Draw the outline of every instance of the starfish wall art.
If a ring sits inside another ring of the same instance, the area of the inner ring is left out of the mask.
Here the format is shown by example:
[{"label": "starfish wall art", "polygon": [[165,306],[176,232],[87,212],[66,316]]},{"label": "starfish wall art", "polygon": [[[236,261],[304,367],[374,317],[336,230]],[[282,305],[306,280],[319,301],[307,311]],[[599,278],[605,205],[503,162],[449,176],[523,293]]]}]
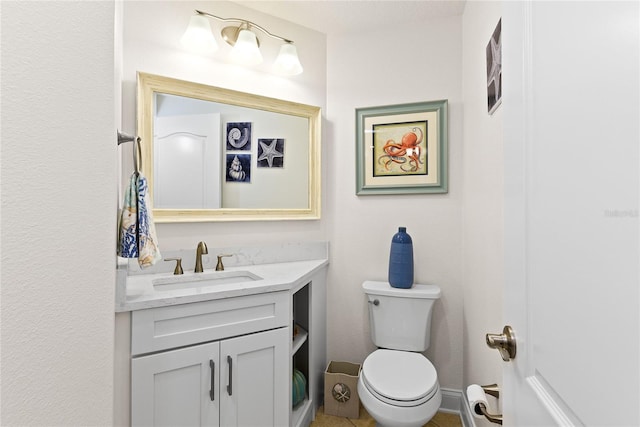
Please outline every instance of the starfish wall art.
[{"label": "starfish wall art", "polygon": [[284,163],[284,139],[278,138],[273,139],[258,139],[258,148],[257,167],[282,168]]}]

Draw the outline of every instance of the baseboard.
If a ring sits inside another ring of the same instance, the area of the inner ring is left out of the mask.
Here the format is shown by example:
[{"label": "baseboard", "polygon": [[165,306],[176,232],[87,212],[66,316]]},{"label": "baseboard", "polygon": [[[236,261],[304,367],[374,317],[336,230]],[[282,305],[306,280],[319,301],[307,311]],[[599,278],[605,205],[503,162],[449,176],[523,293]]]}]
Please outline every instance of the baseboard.
[{"label": "baseboard", "polygon": [[469,403],[464,394],[461,393],[460,408],[460,416],[463,427],[476,427],[474,417],[471,409]]},{"label": "baseboard", "polygon": [[461,403],[463,395],[461,390],[441,388],[442,398],[441,407],[440,405],[439,411],[447,413],[459,414],[461,407]]},{"label": "baseboard", "polygon": [[447,413],[457,414],[460,416],[461,422],[463,427],[476,427],[475,421],[467,400],[461,390],[449,389],[441,388],[442,396],[442,402],[439,411]]}]

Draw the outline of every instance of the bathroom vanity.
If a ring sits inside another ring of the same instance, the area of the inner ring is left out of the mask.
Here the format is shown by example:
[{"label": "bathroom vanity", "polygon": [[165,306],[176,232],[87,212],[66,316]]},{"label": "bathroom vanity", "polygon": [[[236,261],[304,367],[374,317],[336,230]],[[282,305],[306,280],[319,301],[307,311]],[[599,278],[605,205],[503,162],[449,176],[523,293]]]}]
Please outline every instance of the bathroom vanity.
[{"label": "bathroom vanity", "polygon": [[[263,248],[209,248],[209,255],[203,256],[204,273],[192,272],[194,251],[179,251],[168,253],[164,257],[182,257],[184,275],[173,275],[173,263],[164,263],[141,272],[133,260],[122,260],[118,271],[117,312],[130,312],[130,339],[131,425],[273,426],[308,426],[322,401],[323,373],[326,366],[326,271],[328,264],[328,247],[326,243],[305,243]],[[292,374],[294,369],[301,371],[307,380],[306,396],[303,402],[292,408]],[[213,271],[219,254],[233,254],[224,260],[225,271]]]}]

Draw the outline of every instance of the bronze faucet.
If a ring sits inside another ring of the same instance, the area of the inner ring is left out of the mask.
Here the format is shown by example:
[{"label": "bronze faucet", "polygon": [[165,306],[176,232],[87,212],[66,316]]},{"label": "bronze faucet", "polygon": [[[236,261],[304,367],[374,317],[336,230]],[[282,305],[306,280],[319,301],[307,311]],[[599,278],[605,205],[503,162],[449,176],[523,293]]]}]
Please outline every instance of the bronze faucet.
[{"label": "bronze faucet", "polygon": [[198,243],[196,251],[196,256],[195,273],[202,273],[203,271],[202,260],[202,255],[204,254],[208,254],[208,249],[206,243],[202,242]]}]

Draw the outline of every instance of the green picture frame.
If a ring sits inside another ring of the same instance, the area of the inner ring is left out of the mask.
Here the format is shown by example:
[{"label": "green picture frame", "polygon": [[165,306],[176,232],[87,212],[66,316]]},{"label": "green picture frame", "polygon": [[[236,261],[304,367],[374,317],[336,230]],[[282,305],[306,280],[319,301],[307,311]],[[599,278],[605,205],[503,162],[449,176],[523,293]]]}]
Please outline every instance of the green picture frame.
[{"label": "green picture frame", "polygon": [[448,193],[448,99],[425,102],[362,108],[356,108],[356,195],[364,195],[440,193]]}]

